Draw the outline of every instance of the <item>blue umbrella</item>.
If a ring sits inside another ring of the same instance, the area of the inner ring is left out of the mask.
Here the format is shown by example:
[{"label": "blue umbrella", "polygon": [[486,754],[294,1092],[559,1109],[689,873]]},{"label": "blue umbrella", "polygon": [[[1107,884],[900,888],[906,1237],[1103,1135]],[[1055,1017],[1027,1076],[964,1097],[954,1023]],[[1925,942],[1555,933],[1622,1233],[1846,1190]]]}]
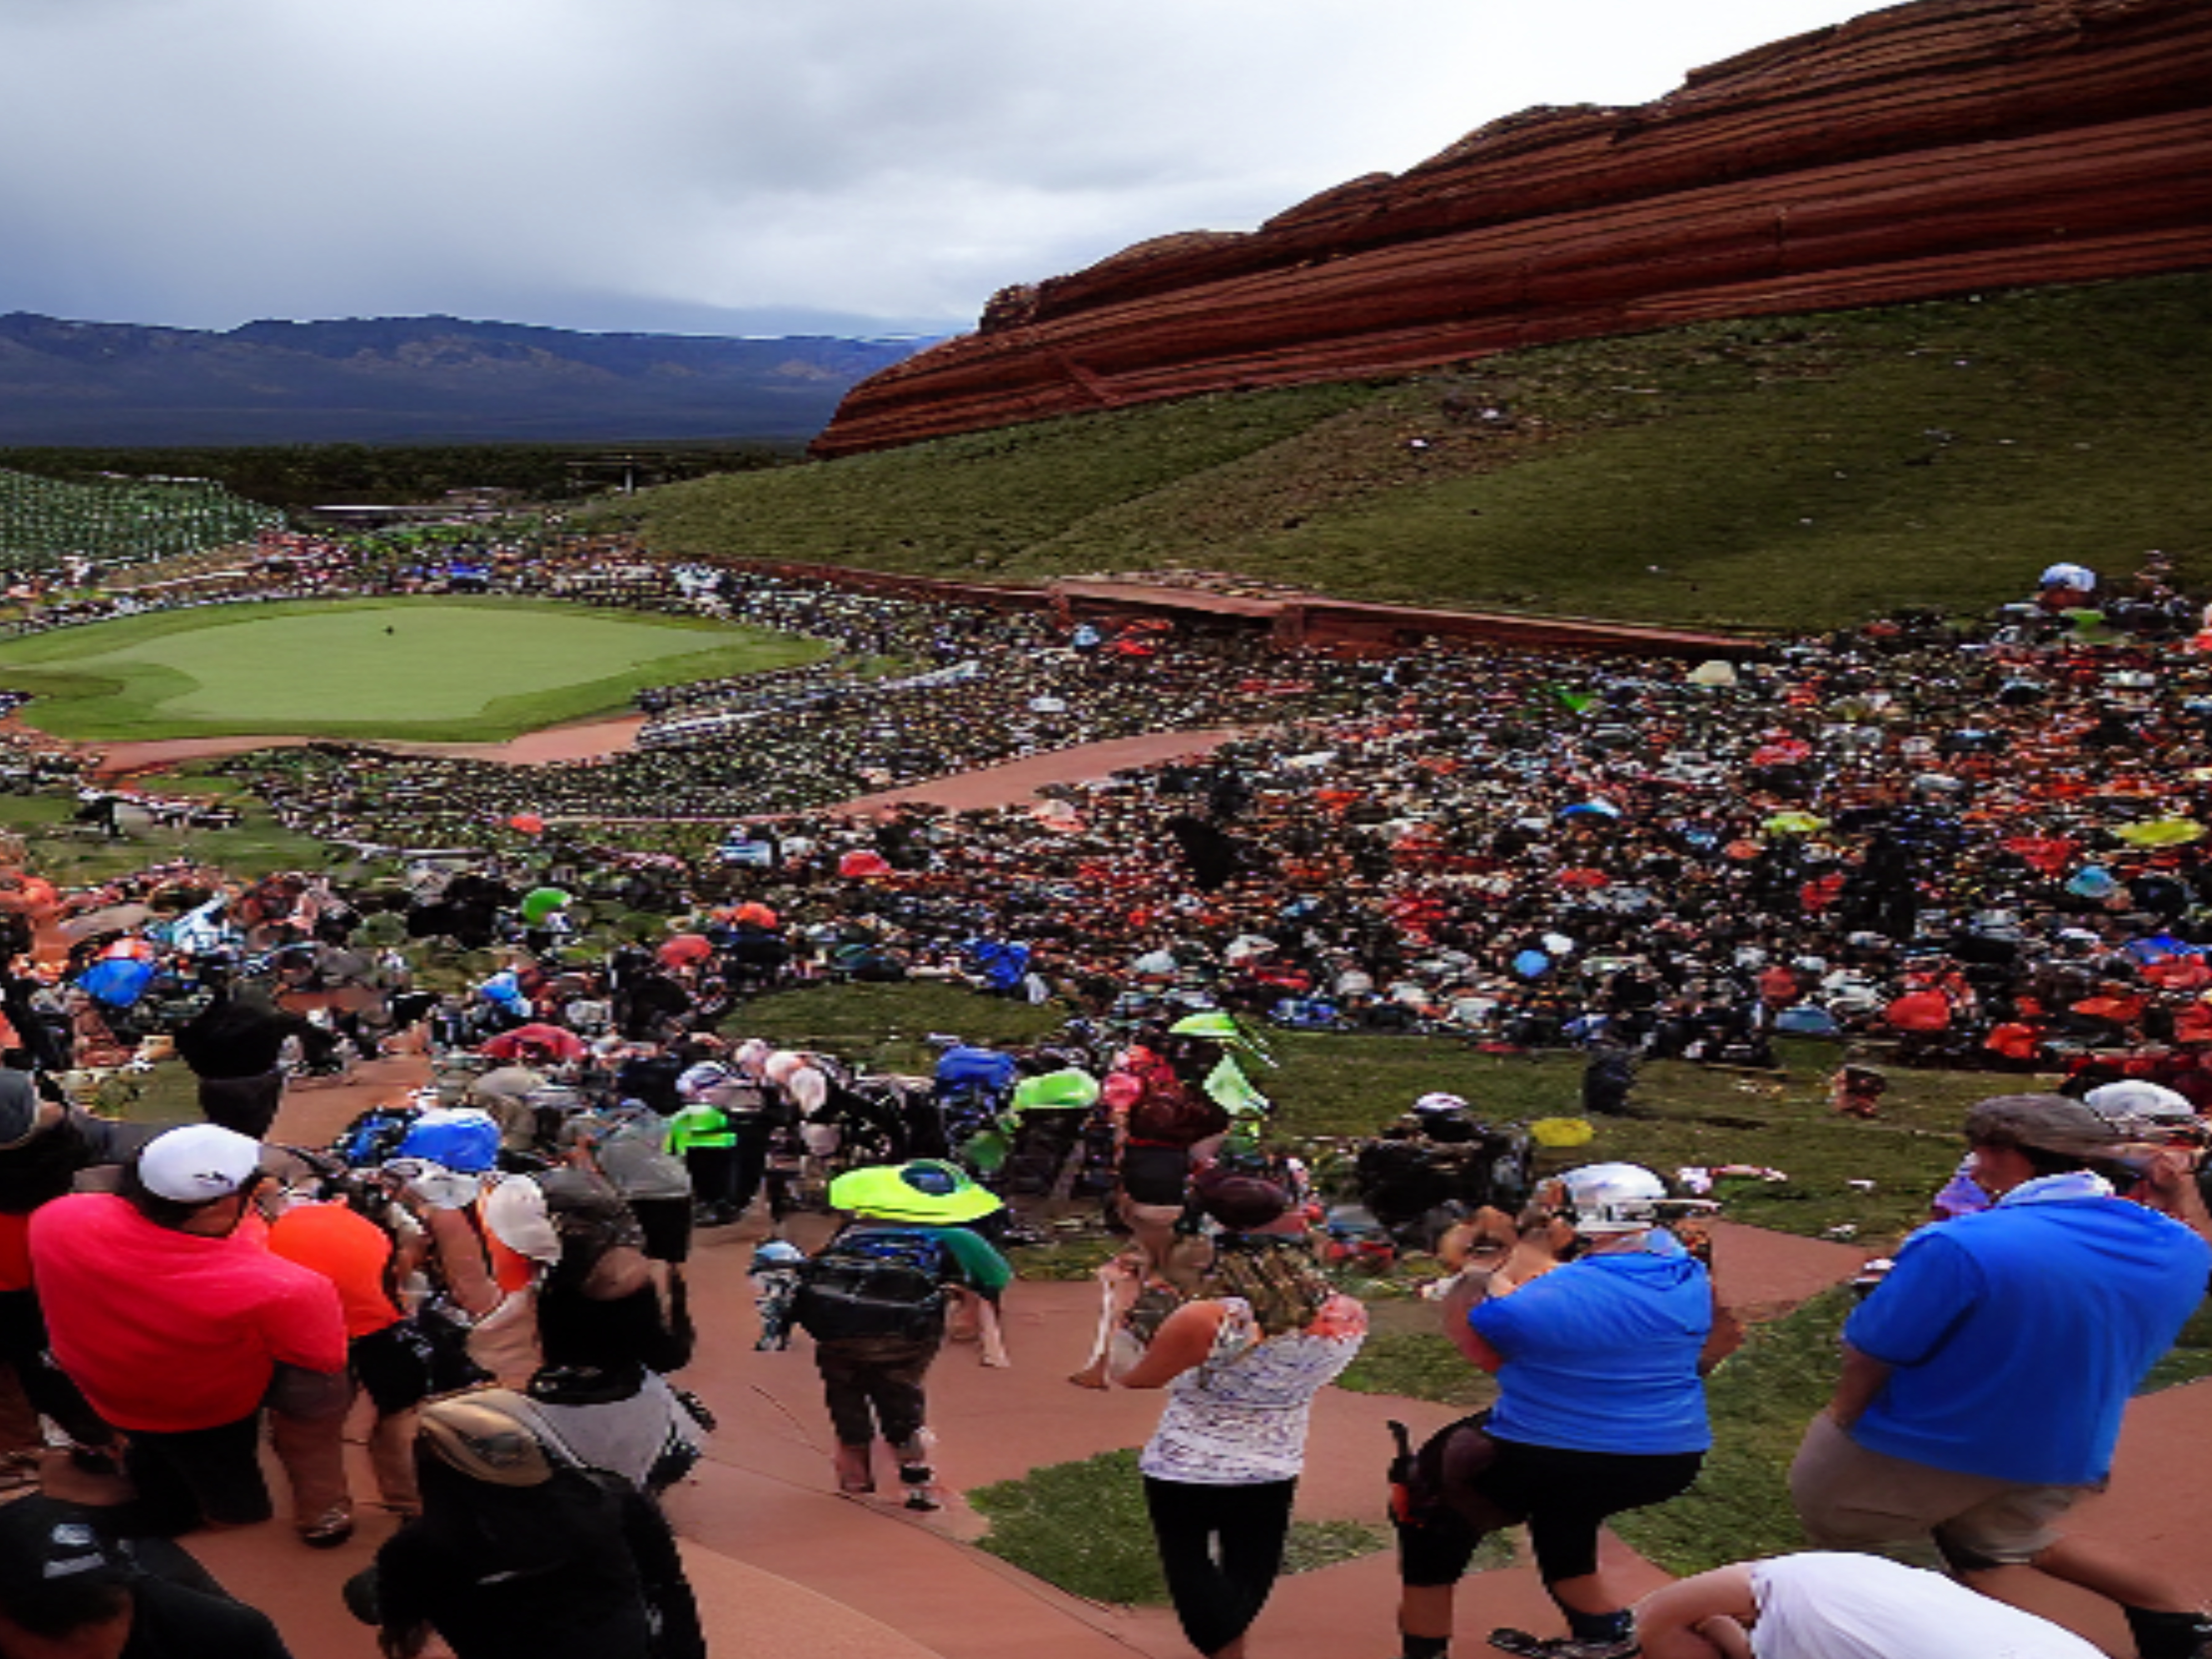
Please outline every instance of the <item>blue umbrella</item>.
[{"label": "blue umbrella", "polygon": [[111,958],[96,963],[78,979],[77,986],[96,1000],[114,1007],[129,1007],[143,995],[156,973],[154,963],[134,958]]},{"label": "blue umbrella", "polygon": [[1781,1010],[1775,1017],[1774,1028],[1778,1033],[1797,1036],[1832,1037],[1840,1035],[1840,1026],[1830,1013],[1815,1005],[1802,1004]]}]

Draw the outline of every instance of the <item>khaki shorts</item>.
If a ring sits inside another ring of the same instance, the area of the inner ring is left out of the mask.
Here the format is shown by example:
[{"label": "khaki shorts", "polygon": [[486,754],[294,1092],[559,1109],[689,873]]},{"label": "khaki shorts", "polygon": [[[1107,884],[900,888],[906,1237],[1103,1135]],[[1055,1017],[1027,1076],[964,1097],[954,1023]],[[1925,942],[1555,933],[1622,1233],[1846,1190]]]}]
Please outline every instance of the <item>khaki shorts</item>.
[{"label": "khaki shorts", "polygon": [[2027,1563],[2059,1538],[2055,1522],[2101,1486],[2024,1485],[1911,1462],[1861,1447],[1824,1413],[1811,1423],[1790,1473],[1791,1494],[1808,1540],[1814,1547],[1911,1554],[1898,1548],[1932,1540],[1946,1564],[1957,1571]]}]

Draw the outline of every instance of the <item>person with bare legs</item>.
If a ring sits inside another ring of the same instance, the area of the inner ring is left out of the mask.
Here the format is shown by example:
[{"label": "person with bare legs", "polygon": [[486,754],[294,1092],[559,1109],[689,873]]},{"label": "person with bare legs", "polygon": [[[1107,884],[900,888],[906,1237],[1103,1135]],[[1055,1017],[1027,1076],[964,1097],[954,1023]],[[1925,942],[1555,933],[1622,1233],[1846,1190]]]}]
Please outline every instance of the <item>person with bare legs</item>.
[{"label": "person with bare legs", "polygon": [[1869,1550],[1932,1543],[1953,1572],[1965,1578],[2003,1565],[2027,1565],[2119,1603],[2142,1659],[2212,1659],[2212,1625],[2192,1594],[2155,1563],[2057,1530],[2065,1514],[2104,1488],[2126,1402],[2203,1299],[2212,1269],[2212,1224],[2194,1178],[2195,1152],[2146,1141],[2144,1127],[2057,1095],[2011,1095],[1981,1101],[1966,1118],[1972,1180],[1995,1201],[1988,1210],[1925,1228],[1905,1242],[1893,1268],[1845,1325],[1842,1371],[1829,1407],[1810,1425],[1790,1474],[1792,1494],[1808,1540],[1822,1548]]}]

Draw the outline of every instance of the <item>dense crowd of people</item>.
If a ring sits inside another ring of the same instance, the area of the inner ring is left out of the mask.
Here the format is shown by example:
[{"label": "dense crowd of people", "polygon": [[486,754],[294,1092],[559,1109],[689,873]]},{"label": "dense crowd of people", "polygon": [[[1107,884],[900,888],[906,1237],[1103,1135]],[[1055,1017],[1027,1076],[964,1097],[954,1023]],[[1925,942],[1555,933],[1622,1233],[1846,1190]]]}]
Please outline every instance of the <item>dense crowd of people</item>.
[{"label": "dense crowd of people", "polygon": [[[2203,1100],[2205,830],[2212,779],[2197,763],[2212,715],[2212,659],[2171,643],[2046,647],[1929,626],[1885,625],[1730,666],[1443,649],[1254,667],[1233,646],[1155,638],[1144,656],[1101,660],[1064,647],[1019,648],[1012,623],[984,617],[968,625],[1001,633],[972,680],[755,714],[727,743],[531,771],[320,748],[251,757],[238,771],[301,830],[375,847],[496,845],[510,866],[565,876],[646,845],[684,859],[677,886],[700,902],[767,902],[800,930],[799,961],[823,972],[857,948],[884,973],[957,973],[971,940],[1019,945],[1042,992],[1096,1013],[1129,998],[1195,998],[1312,1025],[1450,1030],[1516,1047],[1607,1041],[1636,1052],[1764,1064],[1778,1031],[1894,1037],[1906,1059],[2021,1070],[2117,1056]],[[913,807],[866,821],[819,809],[829,802],[1033,750],[1151,726],[1242,727],[1211,759],[1067,788],[1039,806],[951,814]]]},{"label": "dense crowd of people", "polygon": [[[1486,1534],[1522,1524],[1565,1636],[1492,1631],[1500,1652],[1586,1659],[2082,1654],[2076,1638],[1875,1556],[1932,1544],[1954,1578],[2027,1565],[2119,1603],[2142,1659],[2206,1659],[2212,1627],[2162,1564],[2112,1558],[2063,1524],[2107,1477],[2125,1403],[2212,1280],[2212,1224],[2192,1174],[2211,1088],[2211,660],[2167,626],[2086,636],[2061,599],[1970,628],[1912,617],[1707,663],[1423,645],[1370,655],[1267,656],[1249,639],[1091,629],[747,574],[641,568],[594,586],[606,549],[482,558],[415,546],[359,580],[486,585],[705,610],[830,641],[829,666],[647,694],[671,740],[614,761],[520,770],[330,744],[242,758],[236,772],[297,829],[368,849],[455,849],[382,884],[159,869],[69,896],[24,872],[0,878],[7,1062],[0,1070],[0,1346],[21,1485],[59,1462],[126,1498],[99,1512],[33,1494],[0,1509],[0,1653],[281,1654],[275,1631],[162,1540],[278,1512],[258,1449],[269,1434],[302,1545],[343,1543],[357,1522],[340,1442],[349,1412],[366,1417],[378,1503],[404,1519],[345,1596],[392,1656],[442,1639],[460,1659],[691,1659],[708,1641],[660,1504],[714,1427],[681,1381],[696,1358],[686,1278],[694,1229],[766,1224],[751,1254],[763,1347],[808,1338],[836,1449],[828,1483],[928,1514],[946,1500],[931,1448],[927,1375],[957,1328],[1004,1364],[1005,1167],[975,1152],[1003,1107],[1045,1103],[1101,1133],[1127,1249],[1103,1268],[1098,1342],[1074,1382],[1162,1390],[1163,1415],[1139,1461],[1167,1592],[1196,1651],[1240,1659],[1279,1570],[1315,1396],[1360,1352],[1366,1314],[1316,1255],[1305,1172],[1267,1143],[1265,1104],[1236,1064],[1255,1024],[1455,1033],[1478,1045],[1765,1064],[1781,1034],[1843,1035],[1906,1060],[2073,1077],[2063,1094],[1993,1092],[1968,1115],[1957,1200],[1905,1244],[1848,1323],[1834,1403],[1808,1431],[1790,1482],[1811,1553],[1706,1574],[1638,1605],[1599,1558],[1603,1521],[1686,1491],[1714,1442],[1702,1382],[1738,1334],[1696,1249],[1669,1229],[1692,1204],[1635,1165],[1581,1167],[1437,1238],[1439,1326],[1499,1395],[1393,1465],[1403,1659],[1443,1659],[1460,1578]],[[965,1054],[986,1132],[954,1133],[951,1072],[926,1102],[878,1088],[834,1057],[739,1040],[748,998],[811,980],[911,976],[1064,1005],[1085,1036],[1016,1060]],[[1210,756],[984,811],[839,811],[856,794],[1111,735],[1235,726]],[[305,1153],[269,1144],[289,1079],[340,1055],[423,1045],[434,1081]],[[173,1054],[194,1073],[203,1122],[149,1132],[85,1110],[91,1081]],[[430,942],[497,955],[457,991],[416,985]],[[600,904],[666,919],[646,945],[593,931]],[[789,1218],[811,1198],[841,1218],[799,1250]],[[1839,1109],[1878,1115],[1880,1088],[1844,1077]],[[2156,1084],[2157,1111],[2092,1089]]]}]

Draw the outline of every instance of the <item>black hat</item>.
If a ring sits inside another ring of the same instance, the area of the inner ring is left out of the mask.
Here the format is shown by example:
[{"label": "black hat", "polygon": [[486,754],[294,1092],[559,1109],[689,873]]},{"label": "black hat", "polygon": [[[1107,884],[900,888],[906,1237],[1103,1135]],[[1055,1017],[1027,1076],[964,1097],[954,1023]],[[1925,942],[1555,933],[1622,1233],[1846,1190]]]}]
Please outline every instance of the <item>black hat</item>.
[{"label": "black hat", "polygon": [[131,1578],[132,1571],[78,1509],[35,1494],[0,1507],[0,1613],[36,1634],[55,1638],[113,1616],[119,1609],[116,1595]]}]

